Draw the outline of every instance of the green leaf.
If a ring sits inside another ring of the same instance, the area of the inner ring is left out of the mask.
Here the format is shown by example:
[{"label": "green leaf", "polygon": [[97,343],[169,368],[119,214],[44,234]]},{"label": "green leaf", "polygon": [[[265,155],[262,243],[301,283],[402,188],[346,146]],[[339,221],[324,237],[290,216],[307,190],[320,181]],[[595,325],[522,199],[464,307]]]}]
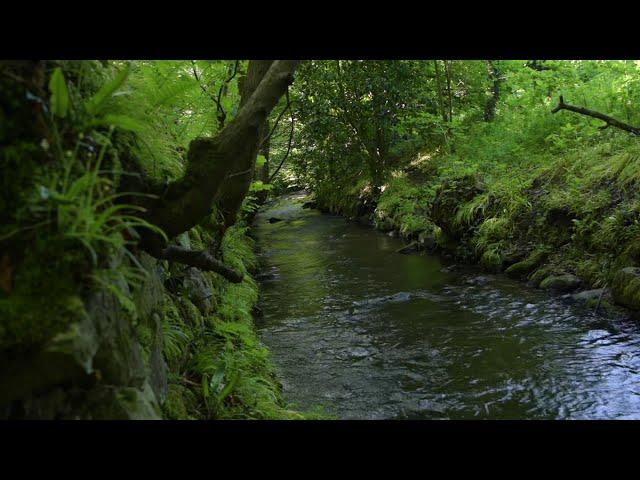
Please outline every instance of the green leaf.
[{"label": "green leaf", "polygon": [[112,125],[116,127],[124,130],[131,131],[136,133],[140,133],[144,129],[144,125],[137,120],[131,117],[125,115],[111,114],[107,114],[97,119],[91,124],[98,125]]},{"label": "green leaf", "polygon": [[258,155],[256,159],[256,167],[262,167],[266,162],[266,158],[262,155]]},{"label": "green leaf", "polygon": [[50,103],[50,107],[53,114],[63,119],[67,115],[69,104],[69,94],[64,76],[60,67],[57,67],[51,76],[49,83],[49,91],[51,92]]},{"label": "green leaf", "polygon": [[121,86],[126,79],[130,71],[130,64],[127,64],[125,68],[117,74],[115,78],[101,87],[99,91],[90,99],[89,99],[85,105],[88,112],[93,115],[97,114],[104,104],[107,99]]}]

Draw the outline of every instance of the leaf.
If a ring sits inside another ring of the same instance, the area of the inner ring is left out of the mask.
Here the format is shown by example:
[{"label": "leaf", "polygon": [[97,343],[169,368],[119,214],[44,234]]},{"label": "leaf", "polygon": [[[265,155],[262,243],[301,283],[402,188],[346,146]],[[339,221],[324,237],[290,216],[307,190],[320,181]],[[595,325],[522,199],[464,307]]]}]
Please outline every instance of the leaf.
[{"label": "leaf", "polygon": [[262,167],[266,162],[266,160],[265,156],[261,155],[258,155],[256,159],[256,167]]},{"label": "leaf", "polygon": [[123,83],[126,79],[130,71],[130,64],[127,64],[125,68],[117,74],[115,78],[101,87],[99,91],[90,99],[89,99],[85,105],[88,112],[93,115],[97,114],[106,101]]},{"label": "leaf", "polygon": [[97,125],[112,125],[116,127],[124,130],[131,131],[136,133],[140,133],[144,129],[144,125],[140,122],[134,118],[124,115],[110,114],[107,114],[91,123]]},{"label": "leaf", "polygon": [[69,94],[64,76],[60,67],[57,67],[51,76],[49,83],[49,91],[51,92],[50,103],[50,107],[53,114],[63,119],[67,115],[69,104]]}]

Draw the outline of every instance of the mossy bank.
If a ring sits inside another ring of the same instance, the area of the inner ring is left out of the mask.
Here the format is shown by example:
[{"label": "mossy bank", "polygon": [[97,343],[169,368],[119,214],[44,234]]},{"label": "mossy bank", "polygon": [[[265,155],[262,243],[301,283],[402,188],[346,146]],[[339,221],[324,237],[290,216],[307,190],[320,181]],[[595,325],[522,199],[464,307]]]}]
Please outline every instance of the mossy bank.
[{"label": "mossy bank", "polygon": [[[253,242],[247,234],[247,217],[256,207],[244,208],[239,222],[222,229],[218,210],[170,243],[211,253],[244,277],[240,283],[231,283],[217,273],[152,257],[138,246],[141,230],[158,230],[139,216],[145,210],[134,199],[161,195],[163,186],[172,179],[180,178],[189,165],[183,154],[189,138],[176,135],[194,124],[174,119],[176,106],[184,102],[185,82],[167,87],[149,83],[149,77],[162,79],[152,63],[140,65],[135,72],[127,62],[46,62],[14,61],[0,64],[0,167],[2,171],[0,281],[0,417],[11,419],[225,419],[303,418],[301,414],[287,409],[266,348],[260,343],[253,326],[252,312],[259,290],[251,275],[257,267]],[[173,71],[159,63],[160,74]]]},{"label": "mossy bank", "polygon": [[551,157],[534,154],[526,161],[506,165],[499,162],[476,161],[461,154],[417,154],[408,167],[392,173],[376,197],[367,182],[318,190],[315,195],[319,208],[370,224],[389,234],[403,237],[414,248],[438,253],[460,262],[475,263],[492,272],[501,272],[537,287],[564,294],[588,290],[592,295],[573,296],[579,300],[595,297],[594,308],[615,310],[613,304],[637,311],[640,306],[639,272],[640,260],[640,218],[639,169],[640,147],[634,139],[616,136],[605,143],[586,145],[564,154]]}]

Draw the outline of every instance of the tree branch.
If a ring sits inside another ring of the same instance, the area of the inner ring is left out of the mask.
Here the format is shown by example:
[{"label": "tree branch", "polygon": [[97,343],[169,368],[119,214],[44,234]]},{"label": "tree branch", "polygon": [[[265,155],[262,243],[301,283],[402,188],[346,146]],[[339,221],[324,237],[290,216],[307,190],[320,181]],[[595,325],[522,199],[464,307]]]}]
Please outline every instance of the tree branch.
[{"label": "tree branch", "polygon": [[[291,120],[291,127],[287,151],[285,155],[282,159],[277,168],[274,172],[269,178],[269,183],[271,183],[283,165],[289,154],[291,150],[292,146],[292,142],[294,134],[294,119],[293,112],[290,108]],[[286,95],[287,105],[290,106],[289,91],[287,87]]]},{"label": "tree branch", "polygon": [[558,105],[551,110],[551,113],[554,114],[561,110],[568,110],[579,114],[596,118],[605,122],[606,124],[600,129],[604,129],[611,126],[627,131],[635,135],[640,136],[640,128],[629,125],[609,116],[596,111],[590,110],[583,107],[575,106],[568,104],[564,102],[563,96],[560,96]]},{"label": "tree branch", "polygon": [[259,149],[271,138],[285,112],[290,108],[291,103],[290,103],[288,95],[288,90],[287,92],[287,103],[278,116],[275,121],[274,125],[268,135],[261,141],[259,145]]},{"label": "tree branch", "polygon": [[[241,107],[236,116],[214,138],[197,138],[191,142],[188,152],[187,170],[183,178],[169,184],[163,197],[148,206],[145,219],[163,229],[168,238],[172,238],[196,225],[210,213],[214,202],[219,198],[223,186],[229,174],[239,167],[255,162],[260,134],[260,129],[268,115],[293,81],[293,74],[300,61],[294,60],[277,60],[272,63],[251,95]],[[140,232],[142,239],[142,247],[152,254],[159,254],[166,246],[164,239],[155,233],[145,230]]]},{"label": "tree branch", "polygon": [[160,257],[166,260],[188,265],[192,266],[205,271],[212,271],[219,274],[232,283],[240,283],[243,279],[243,274],[235,271],[216,258],[206,251],[192,250],[177,246],[172,245],[162,250]]}]

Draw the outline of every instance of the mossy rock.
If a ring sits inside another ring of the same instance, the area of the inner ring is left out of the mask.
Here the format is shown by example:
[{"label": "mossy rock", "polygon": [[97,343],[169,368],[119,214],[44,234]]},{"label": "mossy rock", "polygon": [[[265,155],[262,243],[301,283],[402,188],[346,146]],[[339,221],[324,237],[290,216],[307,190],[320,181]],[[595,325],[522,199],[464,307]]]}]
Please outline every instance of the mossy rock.
[{"label": "mossy rock", "polygon": [[566,273],[567,274],[553,275],[547,277],[541,281],[539,287],[548,290],[553,290],[559,292],[569,292],[578,288],[581,284],[581,280],[577,276]]},{"label": "mossy rock", "polygon": [[88,397],[87,402],[88,409],[85,418],[105,420],[160,420],[162,417],[160,408],[156,401],[155,396],[150,386],[147,382],[142,388],[122,387],[105,386],[97,388],[91,391]]},{"label": "mossy rock", "polygon": [[168,390],[166,399],[162,406],[163,416],[168,419],[175,420],[183,420],[188,418],[187,406],[185,404],[184,394],[186,389],[180,385],[170,384]]},{"label": "mossy rock", "polygon": [[617,303],[633,310],[640,310],[640,268],[636,267],[626,267],[617,271],[613,278],[611,288],[612,295],[616,303]]},{"label": "mossy rock", "polygon": [[[478,178],[474,175],[467,175],[457,178],[447,179],[439,188],[432,206],[431,213],[433,222],[441,228],[450,236],[455,239],[461,238],[473,225],[460,225],[455,222],[455,216],[456,212],[460,206],[470,201],[484,190]],[[478,218],[476,218],[474,224],[482,220]]]},{"label": "mossy rock", "polygon": [[529,257],[522,261],[513,264],[505,270],[505,274],[513,278],[523,278],[530,274],[531,272],[546,260],[548,253],[546,250],[535,250]]},{"label": "mossy rock", "polygon": [[551,266],[547,266],[540,268],[535,271],[530,275],[529,279],[529,283],[534,287],[538,287],[544,279],[550,276],[555,274],[556,272],[555,268]]},{"label": "mossy rock", "polygon": [[480,264],[486,269],[492,272],[497,273],[501,271],[503,263],[503,258],[501,254],[497,250],[491,249],[483,253],[480,259]]}]

